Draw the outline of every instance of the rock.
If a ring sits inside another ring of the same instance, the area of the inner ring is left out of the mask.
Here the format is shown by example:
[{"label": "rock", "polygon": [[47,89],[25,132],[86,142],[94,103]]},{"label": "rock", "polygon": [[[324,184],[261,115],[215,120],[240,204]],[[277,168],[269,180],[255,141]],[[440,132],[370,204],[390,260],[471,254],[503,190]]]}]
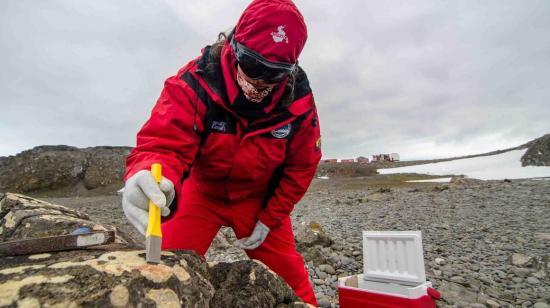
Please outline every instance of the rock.
[{"label": "rock", "polygon": [[550,233],[546,233],[538,232],[540,233],[536,233],[536,238],[543,241],[550,241]]},{"label": "rock", "polygon": [[487,305],[492,308],[496,308],[501,307],[501,305],[493,300],[489,299],[486,302]]},{"label": "rock", "polygon": [[318,300],[318,306],[321,307],[331,307],[331,304],[328,298],[324,296],[321,296]]},{"label": "rock", "polygon": [[292,303],[300,301],[284,280],[273,273],[264,265],[258,261],[243,260],[231,263],[218,263],[209,269],[209,279],[216,292],[210,302],[210,307],[281,307],[282,304],[291,305]]},{"label": "rock", "polygon": [[436,264],[440,265],[444,265],[445,264],[445,260],[442,258],[435,258],[435,260],[434,260]]},{"label": "rock", "polygon": [[474,308],[486,308],[487,306],[483,304],[477,303],[473,303],[469,305],[469,307]]},{"label": "rock", "polygon": [[525,280],[530,284],[539,284],[540,282],[537,278],[533,277],[529,277]]},{"label": "rock", "polygon": [[514,268],[513,267],[512,272],[519,277],[526,277],[532,273],[533,271],[532,269],[526,268]]},{"label": "rock", "polygon": [[521,158],[522,166],[550,166],[550,133],[532,141],[527,144],[528,149],[525,153]]},{"label": "rock", "polygon": [[459,284],[442,280],[441,280],[437,290],[442,294],[445,301],[454,303],[459,301],[463,301],[472,303],[473,302],[477,302],[477,293],[472,291],[469,289]]},{"label": "rock", "polygon": [[463,285],[467,282],[466,281],[464,277],[460,276],[453,276],[452,278],[451,276],[451,281],[455,283],[457,283]]},{"label": "rock", "polygon": [[327,263],[327,259],[326,258],[321,251],[319,247],[320,246],[314,246],[312,247],[304,247],[298,248],[298,249],[304,258],[306,262],[310,262],[310,261],[316,266]]},{"label": "rock", "polygon": [[[305,307],[285,281],[259,262],[248,260],[231,263],[218,263],[210,266],[193,251],[162,251],[161,264],[148,264],[145,260],[145,251],[130,246],[124,239],[119,237],[116,245],[105,245],[86,249],[58,252],[48,252],[31,255],[0,257],[0,306],[47,307],[73,307],[86,306],[109,307],[146,307],[153,306],[176,307]],[[48,235],[63,234],[77,226],[83,225],[95,230],[105,230],[111,228],[91,221],[84,215],[68,208],[17,194],[6,193],[0,201],[0,226],[2,241]]]},{"label": "rock", "polygon": [[323,247],[328,247],[332,244],[332,240],[327,236],[325,231],[319,223],[313,221],[309,223],[302,223],[296,232],[295,238],[297,245],[299,249],[305,247],[311,247],[315,245],[319,245]]},{"label": "rock", "polygon": [[334,268],[331,265],[325,264],[319,266],[319,269],[326,273],[333,275],[336,273]]},{"label": "rock", "polygon": [[24,256],[11,257],[0,259],[0,291],[0,306],[11,305],[19,300],[33,298],[41,305],[80,306],[112,306],[116,307],[135,306],[142,304],[151,304],[164,297],[167,303],[189,306],[204,306],[208,304],[215,291],[207,279],[206,266],[196,254],[189,252],[163,252],[162,263],[157,265],[148,264],[145,260],[145,252],[141,250],[123,250],[106,252],[98,249],[96,250],[77,250],[65,252],[52,253],[51,257],[37,261]]},{"label": "rock", "polygon": [[542,302],[539,302],[535,303],[533,307],[536,308],[550,308],[550,306],[547,304]]},{"label": "rock", "polygon": [[114,193],[118,189],[124,185],[122,180],[125,169],[124,161],[132,148],[126,147],[94,147],[82,149],[68,146],[39,146],[10,157],[4,158],[0,168],[0,191],[10,191],[22,193],[48,191],[59,191],[58,195],[81,195],[89,190],[99,188],[104,192]]},{"label": "rock", "polygon": [[523,267],[529,264],[530,258],[522,254],[516,253],[515,253],[511,255],[509,259],[509,263],[516,266]]},{"label": "rock", "polygon": [[135,244],[131,239],[123,234],[112,226],[98,224],[90,220],[88,215],[66,207],[46,202],[41,200],[18,194],[6,193],[1,200],[0,215],[0,241],[6,241],[58,235],[66,235],[79,228],[88,228],[93,231],[100,231],[113,230],[117,231],[116,243],[121,244]]},{"label": "rock", "polygon": [[479,179],[464,177],[452,177],[450,181],[450,185],[451,184],[454,186],[474,186],[478,185],[483,184],[486,182],[484,181]]}]

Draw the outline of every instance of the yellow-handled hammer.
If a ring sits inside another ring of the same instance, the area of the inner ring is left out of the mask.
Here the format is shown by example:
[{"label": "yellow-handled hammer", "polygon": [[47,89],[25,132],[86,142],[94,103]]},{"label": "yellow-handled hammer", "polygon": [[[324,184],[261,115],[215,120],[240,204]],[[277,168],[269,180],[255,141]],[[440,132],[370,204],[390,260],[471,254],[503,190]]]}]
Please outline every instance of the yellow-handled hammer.
[{"label": "yellow-handled hammer", "polygon": [[[149,201],[149,211],[148,224],[146,232],[146,261],[149,263],[160,263],[161,251],[162,238],[161,223],[161,212],[160,208],[151,201]],[[162,167],[159,163],[154,163],[151,167],[151,172],[158,185],[161,181],[162,173]]]}]

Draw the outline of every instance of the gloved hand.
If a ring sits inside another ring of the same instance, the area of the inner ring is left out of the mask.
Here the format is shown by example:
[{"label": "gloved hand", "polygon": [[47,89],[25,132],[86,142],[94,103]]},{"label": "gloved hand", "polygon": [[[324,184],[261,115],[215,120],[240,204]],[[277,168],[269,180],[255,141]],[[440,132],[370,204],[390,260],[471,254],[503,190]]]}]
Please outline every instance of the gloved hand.
[{"label": "gloved hand", "polygon": [[161,215],[166,216],[171,213],[167,205],[171,204],[175,196],[175,192],[173,183],[165,177],[161,178],[160,184],[156,183],[154,178],[149,170],[142,170],[135,174],[126,181],[123,191],[122,205],[125,214],[130,223],[144,236],[148,223],[148,219],[149,199],[161,209]]},{"label": "gloved hand", "polygon": [[270,229],[260,221],[258,220],[252,233],[249,237],[239,239],[237,243],[240,248],[246,249],[250,250],[255,249],[261,245],[264,241],[269,233]]}]

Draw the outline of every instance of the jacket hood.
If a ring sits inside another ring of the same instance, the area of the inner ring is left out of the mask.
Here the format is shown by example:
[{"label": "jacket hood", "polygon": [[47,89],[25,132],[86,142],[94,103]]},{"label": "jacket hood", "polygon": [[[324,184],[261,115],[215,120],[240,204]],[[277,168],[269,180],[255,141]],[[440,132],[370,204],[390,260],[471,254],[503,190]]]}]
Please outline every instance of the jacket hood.
[{"label": "jacket hood", "polygon": [[243,12],[236,26],[235,33],[235,40],[240,43],[253,50],[268,60],[275,62],[296,63],[307,39],[307,29],[302,15],[292,1],[288,0],[254,0]]}]

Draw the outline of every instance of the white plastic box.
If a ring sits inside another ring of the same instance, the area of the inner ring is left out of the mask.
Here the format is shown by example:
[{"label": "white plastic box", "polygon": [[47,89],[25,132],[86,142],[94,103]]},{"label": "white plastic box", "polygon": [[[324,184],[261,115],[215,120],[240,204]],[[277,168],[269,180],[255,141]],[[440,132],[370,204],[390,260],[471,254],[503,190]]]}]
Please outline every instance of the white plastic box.
[{"label": "white plastic box", "polygon": [[423,252],[422,245],[422,236],[420,231],[363,231],[364,271],[363,280],[370,281],[395,283],[404,285],[415,286],[426,282]]}]

